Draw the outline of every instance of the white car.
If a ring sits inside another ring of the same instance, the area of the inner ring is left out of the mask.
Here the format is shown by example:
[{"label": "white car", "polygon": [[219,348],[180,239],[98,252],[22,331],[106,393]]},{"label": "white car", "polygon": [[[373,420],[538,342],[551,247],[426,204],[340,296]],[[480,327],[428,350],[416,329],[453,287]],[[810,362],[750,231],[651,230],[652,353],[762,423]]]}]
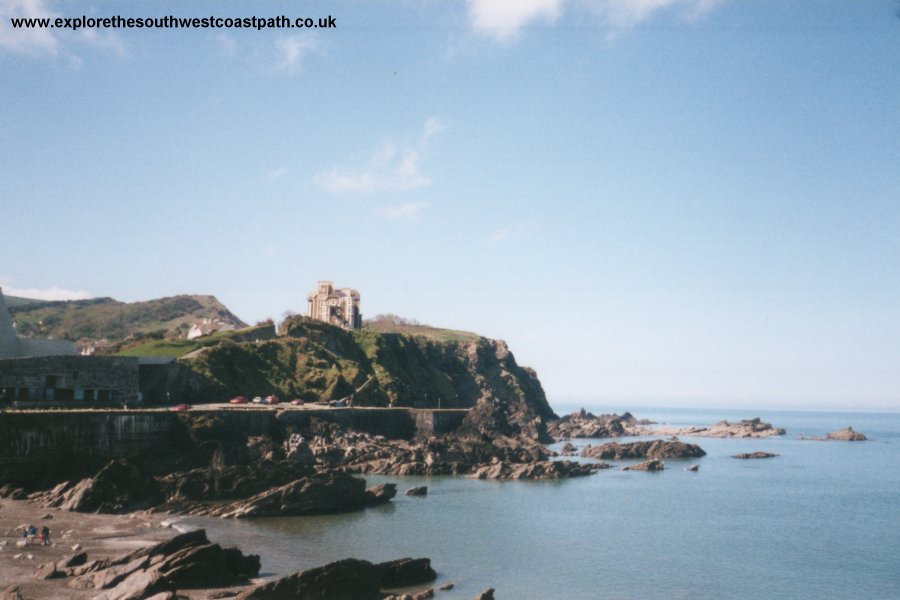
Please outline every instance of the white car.
[{"label": "white car", "polygon": [[260,396],[257,396],[252,399],[253,404],[254,403],[256,404],[260,404],[264,401],[263,400]]}]

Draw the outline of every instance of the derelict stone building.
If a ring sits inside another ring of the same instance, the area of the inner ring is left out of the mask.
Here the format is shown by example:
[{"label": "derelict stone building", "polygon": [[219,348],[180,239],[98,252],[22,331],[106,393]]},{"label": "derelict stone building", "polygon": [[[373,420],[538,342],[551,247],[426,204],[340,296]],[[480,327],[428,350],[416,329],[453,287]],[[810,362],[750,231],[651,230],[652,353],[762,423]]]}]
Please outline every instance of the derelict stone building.
[{"label": "derelict stone building", "polygon": [[332,281],[319,281],[316,290],[308,295],[308,305],[307,316],[311,318],[329,323],[347,329],[360,329],[362,325],[362,315],[360,311],[360,295],[358,291],[347,288],[335,289]]}]

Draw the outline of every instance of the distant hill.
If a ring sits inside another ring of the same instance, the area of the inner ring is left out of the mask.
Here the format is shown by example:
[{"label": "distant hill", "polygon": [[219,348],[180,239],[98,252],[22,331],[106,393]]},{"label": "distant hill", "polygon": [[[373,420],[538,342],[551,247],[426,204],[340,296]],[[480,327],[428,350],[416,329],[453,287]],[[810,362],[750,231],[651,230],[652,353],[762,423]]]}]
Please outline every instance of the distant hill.
[{"label": "distant hill", "polygon": [[16,326],[17,333],[22,336],[72,340],[80,345],[103,341],[116,343],[130,337],[174,338],[183,337],[190,325],[205,318],[218,319],[240,328],[248,326],[212,296],[204,295],[180,295],[141,302],[125,303],[108,298],[62,301],[47,301],[5,296],[6,302]]}]

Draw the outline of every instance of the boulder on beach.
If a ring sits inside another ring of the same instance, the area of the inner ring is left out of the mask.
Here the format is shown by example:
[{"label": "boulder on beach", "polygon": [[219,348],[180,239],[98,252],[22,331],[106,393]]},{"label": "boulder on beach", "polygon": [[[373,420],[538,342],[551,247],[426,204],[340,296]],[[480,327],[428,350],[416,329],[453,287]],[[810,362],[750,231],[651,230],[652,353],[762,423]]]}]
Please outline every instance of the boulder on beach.
[{"label": "boulder on beach", "polygon": [[155,479],[146,475],[139,467],[124,459],[109,462],[92,477],[84,479],[76,483],[64,482],[41,495],[40,499],[44,506],[79,512],[123,513],[150,507],[159,502],[161,498],[160,489]]},{"label": "boulder on beach", "polygon": [[11,585],[0,592],[0,600],[24,600],[24,597],[21,593],[20,589],[18,585]]},{"label": "boulder on beach", "polygon": [[259,556],[242,554],[237,548],[224,548],[209,541],[204,530],[200,529],[178,535],[162,542],[124,554],[116,558],[91,561],[81,565],[63,569],[63,575],[73,578],[67,583],[71,588],[104,590],[97,598],[105,600],[122,600],[136,598],[147,598],[160,593],[169,593],[177,589],[219,587],[243,583],[259,575],[260,563]]}]

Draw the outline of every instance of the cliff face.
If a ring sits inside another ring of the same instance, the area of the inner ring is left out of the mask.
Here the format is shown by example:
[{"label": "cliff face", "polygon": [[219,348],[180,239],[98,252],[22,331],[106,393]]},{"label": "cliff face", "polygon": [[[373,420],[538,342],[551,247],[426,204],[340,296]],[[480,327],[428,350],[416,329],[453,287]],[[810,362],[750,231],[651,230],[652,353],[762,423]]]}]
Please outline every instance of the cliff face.
[{"label": "cliff face", "polygon": [[354,396],[354,405],[385,406],[389,405],[422,408],[470,408],[480,404],[508,408],[514,422],[526,422],[537,417],[542,421],[555,417],[534,370],[518,366],[505,342],[469,335],[453,339],[436,339],[412,334],[382,333],[367,329],[352,332],[301,317],[293,317],[284,322],[279,339],[258,343],[236,343],[227,341],[184,358],[179,361],[193,373],[187,395],[195,400],[239,394],[251,396],[275,393],[285,399],[299,397],[308,400],[334,400]]}]

